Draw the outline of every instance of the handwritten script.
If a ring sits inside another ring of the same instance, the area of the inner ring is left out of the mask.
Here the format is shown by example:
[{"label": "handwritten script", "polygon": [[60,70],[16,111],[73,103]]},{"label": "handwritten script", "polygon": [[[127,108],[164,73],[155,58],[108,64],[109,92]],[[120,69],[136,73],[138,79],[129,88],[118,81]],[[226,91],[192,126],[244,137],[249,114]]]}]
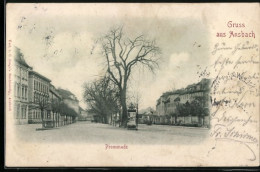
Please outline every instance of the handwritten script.
[{"label": "handwritten script", "polygon": [[[217,42],[211,50],[211,65],[201,71],[201,77],[209,77],[212,79],[211,88],[211,131],[210,136],[216,141],[216,146],[218,142],[228,142],[239,143],[239,145],[245,148],[249,153],[251,157],[244,157],[251,161],[255,161],[257,152],[259,143],[259,84],[259,45],[247,40],[228,45],[226,42]],[[211,148],[215,149],[216,147]]]}]

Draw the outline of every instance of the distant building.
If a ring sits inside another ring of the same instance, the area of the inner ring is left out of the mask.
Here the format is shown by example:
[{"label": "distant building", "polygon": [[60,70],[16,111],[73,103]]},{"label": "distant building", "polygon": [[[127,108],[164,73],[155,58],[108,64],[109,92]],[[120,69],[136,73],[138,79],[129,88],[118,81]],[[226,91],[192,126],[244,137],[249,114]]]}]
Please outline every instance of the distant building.
[{"label": "distant building", "polygon": [[50,83],[49,90],[49,99],[50,103],[56,100],[59,101],[63,100],[62,99],[61,95],[59,94],[57,89],[51,84]]},{"label": "distant building", "polygon": [[58,87],[57,91],[62,98],[62,100],[66,105],[67,103],[68,107],[72,108],[77,114],[80,114],[80,109],[79,102],[76,96],[72,93],[70,91],[59,88]]},{"label": "distant building", "polygon": [[19,48],[15,47],[15,65],[14,94],[14,115],[15,123],[18,124],[23,124],[28,123],[28,114],[29,108],[28,93],[29,87],[28,89],[29,72],[32,68],[26,62],[23,55],[20,50]]},{"label": "distant building", "polygon": [[79,113],[80,111],[78,119],[80,121],[86,121],[88,116],[88,112],[82,108],[80,106],[79,109]]},{"label": "distant building", "polygon": [[56,126],[60,126],[62,124],[60,123],[62,118],[59,109],[58,111],[59,107],[60,102],[61,104],[62,98],[59,94],[56,88],[51,84],[50,83],[49,92],[49,102],[52,109],[51,113],[47,114],[49,115],[48,118],[52,119],[56,124]]},{"label": "distant building", "polygon": [[[50,84],[51,80],[40,74],[34,71],[30,71],[29,74],[29,100],[30,104],[29,111],[29,118],[28,122],[31,123],[41,123],[41,115],[40,104],[46,105],[47,106],[49,99],[49,92]],[[47,108],[45,108],[43,114],[43,118],[47,118]]]}]

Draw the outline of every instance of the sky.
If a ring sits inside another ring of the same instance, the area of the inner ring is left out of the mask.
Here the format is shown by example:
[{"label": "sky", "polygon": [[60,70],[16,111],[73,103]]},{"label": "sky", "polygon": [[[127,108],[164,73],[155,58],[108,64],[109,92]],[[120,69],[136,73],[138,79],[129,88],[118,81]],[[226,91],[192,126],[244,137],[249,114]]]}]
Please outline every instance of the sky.
[{"label": "sky", "polygon": [[[89,4],[82,5],[82,4],[73,5],[65,4],[61,5],[33,4],[23,4],[7,17],[10,24],[7,24],[11,31],[15,46],[21,49],[25,59],[30,66],[36,71],[50,79],[55,87],[69,90],[76,95],[82,107],[86,107],[83,98],[83,83],[90,82],[102,75],[103,75],[104,59],[100,54],[98,48],[95,48],[95,40],[106,33],[112,27],[123,26],[125,34],[132,37],[143,34],[149,38],[155,39],[162,52],[161,56],[160,67],[154,74],[140,68],[136,68],[132,74],[129,86],[129,96],[137,92],[140,94],[140,109],[150,107],[155,108],[156,102],[163,92],[171,90],[185,87],[200,80],[197,73],[198,69],[208,65],[209,49],[208,30],[202,16],[198,16],[194,13],[184,13],[179,9],[170,9],[166,6],[149,6],[149,11],[147,7],[133,5],[128,8],[121,4],[117,5]],[[174,12],[168,12],[174,10]]]}]

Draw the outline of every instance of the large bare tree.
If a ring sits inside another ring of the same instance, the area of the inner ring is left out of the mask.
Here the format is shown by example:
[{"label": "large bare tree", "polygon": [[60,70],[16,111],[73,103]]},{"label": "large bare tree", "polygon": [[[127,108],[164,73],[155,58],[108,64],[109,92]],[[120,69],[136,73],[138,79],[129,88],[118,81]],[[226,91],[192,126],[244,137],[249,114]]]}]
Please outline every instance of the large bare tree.
[{"label": "large bare tree", "polygon": [[140,35],[134,38],[127,37],[127,36],[123,31],[123,27],[118,28],[112,29],[105,35],[100,39],[102,54],[106,60],[107,72],[110,76],[111,80],[116,84],[119,90],[120,95],[120,99],[122,110],[122,122],[123,126],[126,126],[127,120],[127,106],[126,101],[127,95],[127,87],[129,78],[132,72],[136,66],[141,65],[147,67],[152,73],[158,65],[160,49],[156,44],[155,40],[151,40],[147,39],[144,35]]}]

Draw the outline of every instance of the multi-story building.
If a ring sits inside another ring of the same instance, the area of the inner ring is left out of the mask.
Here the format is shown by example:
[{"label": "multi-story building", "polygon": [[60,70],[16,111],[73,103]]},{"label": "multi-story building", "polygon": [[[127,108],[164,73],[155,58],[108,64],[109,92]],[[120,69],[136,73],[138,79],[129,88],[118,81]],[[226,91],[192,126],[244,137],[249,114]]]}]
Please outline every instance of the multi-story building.
[{"label": "multi-story building", "polygon": [[[164,93],[157,101],[156,110],[156,115],[160,117],[161,116],[170,116],[176,112],[176,108],[178,104],[184,104],[188,102],[190,103],[197,97],[205,97],[209,98],[209,94],[210,88],[209,90],[210,84],[210,80],[208,79],[202,79],[199,83],[188,85],[186,88],[173,91]],[[203,107],[208,108],[206,103]]]},{"label": "multi-story building", "polygon": [[18,124],[23,124],[28,123],[28,112],[29,108],[28,99],[28,89],[29,91],[28,84],[29,72],[32,68],[26,62],[24,58],[24,56],[21,52],[19,48],[15,47],[15,65],[14,94],[14,115],[15,123]]},{"label": "multi-story building", "polygon": [[[61,95],[62,99],[62,100],[68,107],[72,109],[78,114],[80,114],[80,109],[79,102],[76,96],[72,93],[70,91],[59,88],[57,90],[60,95]],[[77,117],[76,117],[72,120],[76,120]]]},{"label": "multi-story building", "polygon": [[29,118],[28,122],[31,123],[41,123],[42,121],[41,112],[43,112],[43,119],[47,118],[47,114],[50,113],[50,108],[48,105],[49,98],[50,84],[51,80],[40,74],[34,71],[30,71],[29,74],[29,104],[30,102],[29,111]]},{"label": "multi-story building", "polygon": [[60,126],[62,122],[62,119],[59,108],[60,108],[59,106],[61,102],[62,98],[56,89],[52,84],[50,84],[49,91],[49,102],[52,110],[50,114],[47,115],[49,115],[48,118],[53,120],[55,122],[55,126]]},{"label": "multi-story building", "polygon": [[[16,124],[37,123],[42,123],[42,120],[50,120],[54,121],[56,126],[70,123],[73,120],[76,120],[75,113],[78,114],[80,113],[79,102],[74,94],[69,91],[61,89],[57,90],[51,83],[51,80],[37,72],[25,62],[24,56],[19,48],[15,47],[15,68],[14,91],[14,118]],[[71,114],[70,114],[64,118],[64,113],[63,115],[60,106],[62,101],[71,109],[75,111],[74,115],[74,119],[72,119]],[[55,105],[55,101],[60,103]],[[56,110],[54,109],[56,105]]]}]

